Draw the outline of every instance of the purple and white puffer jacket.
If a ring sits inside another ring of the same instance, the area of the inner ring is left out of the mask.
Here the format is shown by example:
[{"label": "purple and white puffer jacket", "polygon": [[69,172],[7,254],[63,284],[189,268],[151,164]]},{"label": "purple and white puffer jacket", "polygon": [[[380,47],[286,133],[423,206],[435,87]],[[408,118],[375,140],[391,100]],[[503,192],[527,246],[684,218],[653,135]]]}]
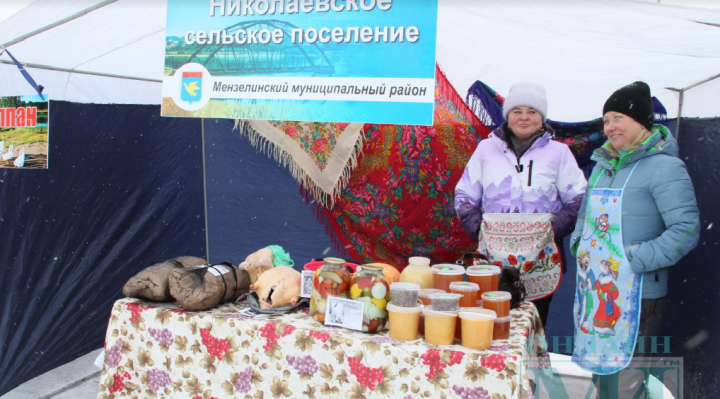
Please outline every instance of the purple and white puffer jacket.
[{"label": "purple and white puffer jacket", "polygon": [[532,138],[524,153],[518,158],[508,144],[505,123],[491,133],[487,139],[481,141],[467,164],[463,174],[455,189],[455,209],[463,227],[472,240],[477,241],[483,213],[552,213],[557,216],[553,222],[555,237],[558,242],[573,231],[581,203],[586,190],[587,182],[574,157],[567,145],[550,139],[554,132],[549,126],[545,125],[546,132]]}]

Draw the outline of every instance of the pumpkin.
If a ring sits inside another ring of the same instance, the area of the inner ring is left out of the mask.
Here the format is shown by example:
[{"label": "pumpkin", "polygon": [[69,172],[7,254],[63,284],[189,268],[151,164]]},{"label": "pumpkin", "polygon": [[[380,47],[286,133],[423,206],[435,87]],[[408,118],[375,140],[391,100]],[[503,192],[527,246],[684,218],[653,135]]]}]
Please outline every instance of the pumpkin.
[{"label": "pumpkin", "polygon": [[397,268],[391,265],[382,263],[371,263],[368,265],[375,265],[383,267],[383,275],[387,280],[389,284],[400,281],[400,273]]}]

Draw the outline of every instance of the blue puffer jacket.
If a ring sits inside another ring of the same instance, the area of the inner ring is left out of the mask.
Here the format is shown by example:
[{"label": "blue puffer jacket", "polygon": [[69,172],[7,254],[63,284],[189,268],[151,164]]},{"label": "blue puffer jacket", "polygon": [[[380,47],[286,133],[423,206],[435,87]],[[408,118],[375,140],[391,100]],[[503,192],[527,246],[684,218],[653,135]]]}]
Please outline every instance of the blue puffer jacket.
[{"label": "blue puffer jacket", "polygon": [[614,166],[620,162],[609,153],[607,144],[594,152],[591,159],[597,162],[591,175],[587,194],[579,212],[575,230],[571,237],[571,246],[575,252],[585,222],[587,201],[593,188],[622,188],[635,164],[639,162],[626,186],[622,199],[622,240],[633,273],[645,273],[643,286],[642,297],[648,299],[660,298],[667,295],[668,269],[697,245],[699,238],[699,214],[693,186],[684,164],[678,157],[677,143],[665,126],[655,125],[651,136],[637,149],[629,153],[616,170]]}]

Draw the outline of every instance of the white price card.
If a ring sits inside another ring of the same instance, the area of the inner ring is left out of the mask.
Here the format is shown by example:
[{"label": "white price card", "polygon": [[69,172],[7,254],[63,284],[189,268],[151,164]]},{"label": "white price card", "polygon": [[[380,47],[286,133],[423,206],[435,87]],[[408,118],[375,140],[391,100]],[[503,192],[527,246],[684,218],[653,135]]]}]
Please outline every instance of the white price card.
[{"label": "white price card", "polygon": [[335,296],[327,296],[327,304],[324,324],[337,326],[355,330],[362,331],[362,326],[364,306],[363,302],[348,299]]},{"label": "white price card", "polygon": [[303,269],[301,279],[301,289],[300,296],[306,298],[311,298],[312,289],[313,283],[314,271],[304,270]]}]

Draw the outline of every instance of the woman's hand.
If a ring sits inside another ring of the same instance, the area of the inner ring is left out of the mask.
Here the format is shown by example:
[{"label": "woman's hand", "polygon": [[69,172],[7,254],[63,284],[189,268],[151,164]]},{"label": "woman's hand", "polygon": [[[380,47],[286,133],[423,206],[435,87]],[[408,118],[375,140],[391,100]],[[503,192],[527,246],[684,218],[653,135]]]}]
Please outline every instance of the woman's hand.
[{"label": "woman's hand", "polygon": [[637,263],[636,262],[634,267],[633,264],[633,257],[632,255],[635,249],[636,250],[640,245],[640,243],[634,243],[636,244],[632,244],[629,246],[625,247],[625,255],[631,271],[636,274],[644,273],[644,272],[641,267],[637,265]]}]

